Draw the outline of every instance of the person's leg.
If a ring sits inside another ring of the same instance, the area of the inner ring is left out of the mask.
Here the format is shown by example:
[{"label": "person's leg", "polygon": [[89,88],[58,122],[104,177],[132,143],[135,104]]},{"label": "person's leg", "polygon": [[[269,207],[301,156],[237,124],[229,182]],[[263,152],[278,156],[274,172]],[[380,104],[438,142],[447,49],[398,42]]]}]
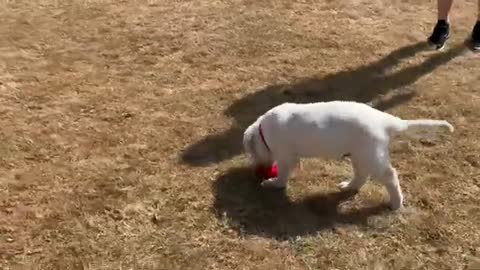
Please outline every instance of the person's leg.
[{"label": "person's leg", "polygon": [[478,10],[477,17],[477,21],[472,31],[472,37],[471,35],[472,43],[472,49],[476,51],[480,51],[480,0],[478,0],[478,7],[477,5]]},{"label": "person's leg", "polygon": [[448,24],[449,20],[449,15],[453,2],[453,0],[437,0],[437,4],[438,18],[439,21],[443,20],[447,22]]},{"label": "person's leg", "polygon": [[437,13],[438,19],[432,33],[428,39],[429,44],[433,47],[438,50],[442,49],[449,37],[449,14],[454,0],[437,0]]}]

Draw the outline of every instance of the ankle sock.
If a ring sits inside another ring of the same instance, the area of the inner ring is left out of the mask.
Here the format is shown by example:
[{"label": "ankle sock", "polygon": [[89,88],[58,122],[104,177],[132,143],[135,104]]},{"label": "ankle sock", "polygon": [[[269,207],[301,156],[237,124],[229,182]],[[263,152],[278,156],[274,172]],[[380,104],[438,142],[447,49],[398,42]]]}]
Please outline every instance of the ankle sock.
[{"label": "ankle sock", "polygon": [[440,26],[449,26],[449,23],[445,20],[438,20],[437,24]]}]

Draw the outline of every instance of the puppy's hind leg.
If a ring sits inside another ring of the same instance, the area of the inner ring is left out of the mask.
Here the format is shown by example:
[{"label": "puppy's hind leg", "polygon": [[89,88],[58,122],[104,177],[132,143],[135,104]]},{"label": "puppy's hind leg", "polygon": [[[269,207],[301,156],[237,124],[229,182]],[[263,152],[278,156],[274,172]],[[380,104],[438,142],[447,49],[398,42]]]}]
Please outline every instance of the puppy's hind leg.
[{"label": "puppy's hind leg", "polygon": [[287,159],[277,160],[278,177],[268,179],[263,181],[261,184],[263,187],[274,188],[285,188],[287,184],[290,174],[295,167],[298,162],[298,159],[294,158],[291,158]]},{"label": "puppy's hind leg", "polygon": [[388,152],[388,148],[383,148],[381,149],[377,149],[375,159],[372,159],[372,178],[373,178],[380,183],[385,187],[389,195],[390,203],[390,207],[394,210],[398,209],[402,206],[403,202],[403,197],[402,190],[400,186],[397,172],[395,168],[390,164]]},{"label": "puppy's hind leg", "polygon": [[394,210],[398,209],[402,206],[403,202],[403,196],[401,188],[399,182],[398,175],[396,169],[391,166],[388,166],[383,175],[380,179],[389,194],[390,200],[390,207]]}]

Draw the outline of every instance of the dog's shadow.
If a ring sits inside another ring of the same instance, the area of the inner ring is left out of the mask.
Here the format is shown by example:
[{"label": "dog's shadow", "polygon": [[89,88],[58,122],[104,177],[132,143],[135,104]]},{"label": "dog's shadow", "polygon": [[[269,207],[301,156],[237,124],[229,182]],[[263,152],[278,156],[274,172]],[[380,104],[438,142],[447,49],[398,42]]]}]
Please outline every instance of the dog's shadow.
[{"label": "dog's shadow", "polygon": [[181,160],[189,165],[198,166],[207,166],[233,157],[241,153],[242,145],[242,136],[246,127],[253,122],[256,118],[275,106],[285,102],[305,103],[338,100],[348,100],[367,103],[372,103],[373,107],[382,110],[386,110],[400,104],[408,101],[415,96],[415,91],[410,85],[423,76],[429,73],[439,66],[460,55],[467,50],[463,45],[457,46],[447,51],[433,55],[420,64],[411,66],[395,71],[396,66],[403,61],[426,49],[426,42],[418,42],[396,50],[380,60],[352,70],[347,70],[321,77],[312,77],[301,79],[292,83],[271,85],[259,90],[236,101],[224,111],[224,115],[233,118],[235,121],[231,128],[221,133],[212,134],[189,146],[181,154]]},{"label": "dog's shadow", "polygon": [[216,179],[213,185],[215,199],[213,207],[218,218],[227,222],[227,226],[245,234],[257,235],[279,239],[284,239],[297,236],[313,234],[323,230],[330,230],[336,228],[336,224],[356,224],[362,226],[366,226],[369,217],[390,211],[386,203],[380,203],[372,207],[363,207],[346,211],[339,211],[339,204],[352,198],[356,193],[338,191],[314,194],[297,201],[292,201],[287,195],[285,189],[262,189],[252,169],[239,167],[230,170]]}]

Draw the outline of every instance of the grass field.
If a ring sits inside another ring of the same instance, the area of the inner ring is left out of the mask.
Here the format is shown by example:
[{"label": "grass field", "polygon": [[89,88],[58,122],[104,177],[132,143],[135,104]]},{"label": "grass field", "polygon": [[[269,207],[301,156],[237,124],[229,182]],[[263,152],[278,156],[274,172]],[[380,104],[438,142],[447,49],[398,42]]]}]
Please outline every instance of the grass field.
[{"label": "grass field", "polygon": [[[443,52],[430,51],[424,44],[436,21],[435,1],[299,0],[130,0],[2,0],[0,10],[0,269],[409,269],[480,269],[480,58],[463,45],[476,19],[476,1],[456,0],[452,14],[452,38]],[[348,161],[306,160],[285,192],[261,191],[241,149],[242,131],[260,114],[281,102],[312,102],[338,99],[363,101],[401,117],[446,119],[456,127],[455,133],[424,140],[394,141],[391,146],[393,163],[398,170],[405,197],[405,208],[395,213],[385,208],[386,195],[382,187],[370,182],[353,198],[339,193],[335,185],[351,175]]]}]

